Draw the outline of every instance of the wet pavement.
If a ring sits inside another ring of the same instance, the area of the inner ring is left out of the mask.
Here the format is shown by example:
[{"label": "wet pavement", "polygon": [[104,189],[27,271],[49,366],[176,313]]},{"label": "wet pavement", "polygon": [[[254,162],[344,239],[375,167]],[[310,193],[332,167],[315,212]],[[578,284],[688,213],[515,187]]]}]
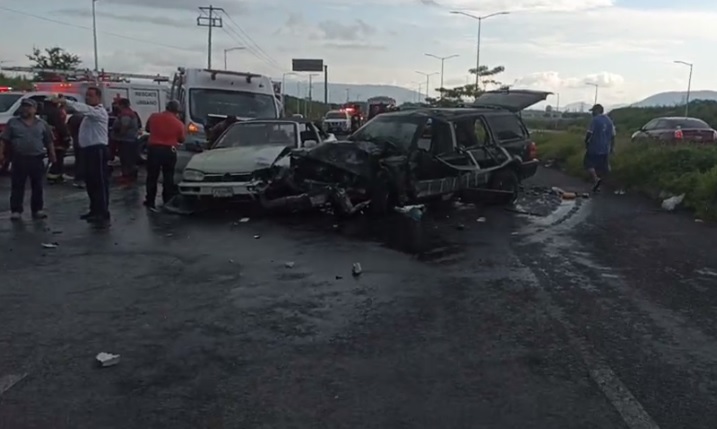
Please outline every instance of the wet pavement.
[{"label": "wet pavement", "polygon": [[[518,214],[498,208],[431,206],[419,223],[397,213],[376,223],[362,217],[340,222],[324,214],[281,216],[240,222],[243,213],[223,212],[184,217],[144,212],[139,191],[113,190],[113,223],[109,231],[94,230],[76,218],[87,207],[83,192],[64,186],[48,188],[49,221],[13,225],[0,213],[0,428],[393,428],[712,428],[717,417],[717,256],[714,251],[715,229],[684,214],[662,213],[656,204],[632,195],[606,195],[564,202],[545,190],[552,186],[580,190],[587,186],[550,170],[542,170],[518,205]],[[121,354],[119,365],[98,369],[93,358],[100,352]],[[357,278],[350,272],[357,261],[364,270]],[[7,200],[7,179],[0,179],[0,190]],[[58,247],[46,250],[41,244],[54,242]]]}]

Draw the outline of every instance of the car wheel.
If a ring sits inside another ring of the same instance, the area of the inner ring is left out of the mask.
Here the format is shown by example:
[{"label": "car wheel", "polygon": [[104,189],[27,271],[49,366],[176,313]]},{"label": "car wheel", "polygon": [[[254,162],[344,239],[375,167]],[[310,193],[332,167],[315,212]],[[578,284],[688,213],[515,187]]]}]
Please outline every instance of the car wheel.
[{"label": "car wheel", "polygon": [[490,180],[489,187],[491,189],[510,192],[510,196],[505,199],[502,196],[496,197],[496,202],[506,205],[512,205],[516,203],[519,196],[520,188],[520,180],[517,172],[513,169],[505,169],[496,172]]}]

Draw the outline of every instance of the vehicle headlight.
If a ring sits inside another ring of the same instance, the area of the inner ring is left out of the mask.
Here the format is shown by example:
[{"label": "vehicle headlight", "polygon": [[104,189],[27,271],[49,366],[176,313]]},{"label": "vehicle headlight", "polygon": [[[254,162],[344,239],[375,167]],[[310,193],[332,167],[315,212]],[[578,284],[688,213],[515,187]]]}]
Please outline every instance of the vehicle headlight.
[{"label": "vehicle headlight", "polygon": [[183,179],[187,181],[191,181],[196,182],[203,181],[204,179],[205,174],[202,172],[198,170],[189,169],[185,169],[183,173]]}]

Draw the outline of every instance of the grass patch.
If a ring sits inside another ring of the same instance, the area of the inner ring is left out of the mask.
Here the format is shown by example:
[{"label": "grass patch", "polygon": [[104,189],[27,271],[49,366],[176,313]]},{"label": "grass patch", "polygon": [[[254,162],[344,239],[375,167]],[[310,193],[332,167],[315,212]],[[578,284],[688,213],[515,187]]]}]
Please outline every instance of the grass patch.
[{"label": "grass patch", "polygon": [[[630,142],[628,138],[618,137],[615,153],[611,161],[611,180],[623,187],[649,193],[654,196],[663,191],[674,195],[685,194],[684,204],[695,211],[698,216],[704,219],[717,220],[717,147],[696,145],[665,145],[654,143],[636,144]],[[584,150],[583,135],[576,133],[547,133],[534,135],[541,160],[554,160],[569,174],[581,177],[587,177],[582,165]]]}]

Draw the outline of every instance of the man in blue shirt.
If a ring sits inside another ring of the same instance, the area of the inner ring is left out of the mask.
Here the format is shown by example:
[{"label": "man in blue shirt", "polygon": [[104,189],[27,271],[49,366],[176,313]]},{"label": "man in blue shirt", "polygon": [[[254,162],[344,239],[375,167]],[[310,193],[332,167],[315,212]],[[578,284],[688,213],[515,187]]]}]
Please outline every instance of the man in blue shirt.
[{"label": "man in blue shirt", "polygon": [[610,118],[604,114],[604,109],[602,105],[597,104],[590,109],[593,116],[587,133],[585,138],[586,150],[584,161],[584,166],[593,179],[593,192],[598,192],[602,181],[602,177],[610,171],[609,157],[614,151],[615,128]]}]

